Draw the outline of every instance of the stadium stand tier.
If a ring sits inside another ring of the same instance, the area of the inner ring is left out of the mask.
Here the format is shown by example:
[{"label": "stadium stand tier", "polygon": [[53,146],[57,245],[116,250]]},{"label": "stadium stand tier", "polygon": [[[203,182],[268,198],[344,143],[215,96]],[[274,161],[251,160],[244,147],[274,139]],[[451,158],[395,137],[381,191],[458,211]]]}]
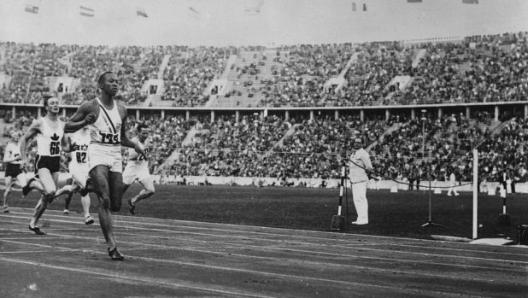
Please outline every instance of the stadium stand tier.
[{"label": "stadium stand tier", "polygon": [[528,125],[525,120],[528,115],[528,64],[527,33],[522,32],[488,36],[474,36],[448,42],[406,43],[402,42],[376,42],[357,44],[335,44],[264,47],[191,47],[180,46],[146,47],[120,47],[14,43],[0,42],[0,91],[1,151],[10,132],[14,130],[22,133],[41,112],[42,95],[54,94],[63,100],[63,117],[69,117],[80,103],[97,97],[96,77],[103,71],[114,71],[120,79],[120,89],[117,96],[129,109],[130,131],[139,121],[151,126],[154,148],[150,157],[151,170],[157,175],[221,177],[266,177],[276,179],[277,183],[287,185],[289,179],[316,178],[321,180],[338,178],[343,161],[349,154],[353,137],[362,136],[370,151],[379,178],[400,181],[433,180],[442,181],[452,172],[456,172],[459,181],[469,181],[472,173],[472,148],[479,149],[479,173],[485,181],[502,181],[504,172],[513,183],[527,181],[525,152]]}]

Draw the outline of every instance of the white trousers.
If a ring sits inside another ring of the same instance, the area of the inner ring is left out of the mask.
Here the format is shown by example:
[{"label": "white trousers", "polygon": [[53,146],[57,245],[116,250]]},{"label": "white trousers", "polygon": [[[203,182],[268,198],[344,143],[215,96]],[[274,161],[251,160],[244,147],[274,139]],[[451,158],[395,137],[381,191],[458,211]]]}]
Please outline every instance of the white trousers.
[{"label": "white trousers", "polygon": [[368,223],[369,219],[368,218],[368,203],[366,195],[367,189],[367,181],[363,182],[352,183],[352,191],[353,199],[356,211],[358,215],[357,221],[362,222]]},{"label": "white trousers", "polygon": [[453,192],[455,195],[458,195],[458,193],[455,187],[456,186],[455,183],[451,182],[450,185],[450,189],[449,187],[447,195],[450,196],[452,195]]}]

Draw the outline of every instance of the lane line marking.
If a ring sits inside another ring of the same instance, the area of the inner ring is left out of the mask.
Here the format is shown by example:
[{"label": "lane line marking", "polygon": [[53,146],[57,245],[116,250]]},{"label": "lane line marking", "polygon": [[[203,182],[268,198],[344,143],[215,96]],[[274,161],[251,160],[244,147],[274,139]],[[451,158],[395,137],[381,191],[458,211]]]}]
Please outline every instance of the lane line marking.
[{"label": "lane line marking", "polygon": [[[497,262],[502,264],[515,263],[519,265],[526,264],[528,265],[528,261],[510,260],[504,259],[488,258],[454,255],[445,255],[436,253],[418,252],[411,252],[385,249],[372,247],[361,247],[361,250],[380,252],[384,252],[403,255],[419,255],[427,257],[433,257],[463,259],[484,261],[491,262]],[[394,258],[382,257],[365,257],[356,255],[344,254],[339,254],[323,252],[289,248],[285,248],[282,250],[294,250],[298,252],[320,254],[333,256],[348,257],[371,259],[380,259],[394,260]],[[398,258],[400,262],[425,264],[440,265],[445,265],[445,261],[444,263],[410,260]],[[126,227],[132,229],[172,233],[177,233],[171,230],[155,229],[136,227]],[[225,239],[225,235],[205,234],[186,232],[182,232],[185,234],[209,236]],[[66,237],[72,237],[92,240],[95,238],[83,236],[70,236],[53,233],[48,233],[48,235],[54,235]],[[283,242],[282,240],[251,238],[251,240],[263,240],[271,242]],[[464,267],[471,266],[475,266],[475,268],[490,268],[488,267],[478,266],[466,264],[462,265],[457,265],[456,263],[451,265]],[[186,238],[177,238],[180,239],[190,241],[197,241],[203,243],[207,242],[203,240],[197,240]],[[126,243],[140,245],[149,245],[153,246],[153,244],[147,244],[141,243],[120,241]],[[231,243],[231,245],[243,247],[247,247],[252,245],[246,244],[241,244]],[[178,249],[177,247],[160,245],[155,245],[158,247],[169,249],[173,248]],[[142,234],[126,233],[121,233],[140,237],[146,237]],[[331,247],[341,247],[349,249],[351,248],[347,246],[337,245],[331,245]],[[442,251],[453,252],[453,250],[448,248],[440,248]],[[263,249],[263,246],[251,246],[257,249]],[[249,237],[235,236],[230,236],[234,238],[247,238]],[[330,245],[318,245],[318,247],[327,247]],[[59,222],[64,222],[68,223],[69,221],[62,220]],[[306,242],[302,242],[299,244],[306,244]],[[155,238],[159,238],[159,236],[154,236]],[[225,240],[221,243],[226,243]],[[424,248],[420,246],[419,248]]]},{"label": "lane line marking", "polygon": [[250,293],[231,290],[227,290],[219,288],[215,289],[215,287],[222,287],[208,284],[204,285],[178,280],[178,281],[161,278],[151,278],[144,276],[140,276],[127,274],[121,271],[116,275],[114,271],[106,270],[90,270],[86,267],[80,268],[81,269],[76,268],[54,265],[41,262],[37,262],[3,257],[0,256],[0,260],[3,261],[12,263],[29,265],[64,271],[79,273],[83,275],[89,274],[107,277],[118,280],[140,282],[154,286],[160,286],[175,289],[180,289],[184,288],[188,289],[197,290],[201,292],[212,293],[219,293],[234,296],[257,297],[274,298],[274,296],[266,296],[259,293]]},{"label": "lane line marking", "polygon": [[[172,280],[156,278],[149,278],[144,276],[130,275],[124,275],[122,271],[117,276],[108,270],[89,270],[85,267],[80,269],[55,265],[39,262],[29,261],[4,257],[0,256],[1,261],[30,265],[68,271],[85,274],[89,273],[91,274],[109,277],[119,280],[139,281],[153,285],[168,286],[172,288],[186,288],[210,292],[215,292],[232,295],[242,295],[250,297],[276,297],[274,296],[265,296],[260,293],[244,293],[213,288],[217,286],[208,284],[198,286],[193,283],[186,282],[179,280],[177,284]],[[404,288],[400,287],[357,282],[341,281],[329,279],[323,279],[312,277],[300,276],[241,269],[192,263],[187,263],[175,261],[161,260],[145,257],[139,257],[127,256],[127,257],[149,261],[200,267],[212,269],[236,272],[249,273],[260,275],[293,279],[303,282],[308,280],[329,283],[338,284],[348,286],[357,286],[367,288],[374,288],[397,291],[403,293],[432,294],[430,293],[440,294],[444,297],[460,297],[460,294],[456,293],[433,291],[429,289],[425,291],[417,289]],[[483,297],[481,296],[465,295],[468,297]]]}]

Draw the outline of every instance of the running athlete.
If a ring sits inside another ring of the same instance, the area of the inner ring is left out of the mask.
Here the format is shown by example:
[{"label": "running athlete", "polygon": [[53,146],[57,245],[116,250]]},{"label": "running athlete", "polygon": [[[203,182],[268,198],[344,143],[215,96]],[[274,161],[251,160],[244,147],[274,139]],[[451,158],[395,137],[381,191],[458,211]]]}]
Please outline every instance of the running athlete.
[{"label": "running athlete", "polygon": [[90,214],[89,207],[90,209],[90,202],[89,191],[94,191],[89,188],[89,170],[87,153],[91,138],[89,128],[90,127],[86,126],[72,134],[68,134],[66,137],[66,147],[63,148],[63,152],[70,152],[69,172],[71,173],[73,182],[68,192],[68,196],[65,200],[65,208],[64,213],[69,214],[68,207],[74,192],[78,191],[81,195],[81,203],[83,208],[85,219],[85,224],[89,225],[94,223],[94,220]]},{"label": "running athlete", "polygon": [[6,166],[5,173],[5,190],[3,200],[3,205],[2,209],[4,213],[9,213],[9,207],[8,205],[9,197],[15,178],[22,187],[26,185],[27,182],[24,170],[21,167],[21,159],[20,148],[18,142],[20,137],[17,131],[13,131],[10,136],[11,137],[7,144],[6,144],[3,162]]},{"label": "running athlete", "polygon": [[[129,211],[133,216],[135,214],[136,203],[149,197],[155,194],[154,181],[149,172],[148,165],[148,160],[143,155],[139,154],[133,149],[129,149],[129,157],[128,162],[123,173],[124,193],[128,189],[131,184],[137,181],[144,187],[137,195],[127,201],[130,207]],[[150,144],[148,140],[149,132],[148,126],[140,122],[137,127],[138,136],[132,138],[132,142],[140,144],[138,146],[148,153]]]},{"label": "running athlete", "polygon": [[54,97],[44,98],[44,107],[47,112],[46,116],[38,118],[34,121],[20,141],[20,152],[22,157],[21,166],[24,167],[27,163],[28,156],[27,151],[27,145],[29,141],[36,137],[37,145],[37,155],[35,161],[35,170],[37,179],[30,179],[27,185],[22,189],[25,196],[29,190],[34,187],[40,190],[42,194],[29,225],[29,229],[38,235],[45,235],[37,225],[38,221],[46,209],[48,204],[52,202],[55,197],[60,168],[60,161],[61,145],[64,141],[63,137],[64,131],[64,122],[61,121],[58,116],[60,110],[59,103],[59,99]]},{"label": "running athlete", "polygon": [[141,147],[128,138],[125,132],[127,112],[126,107],[118,103],[114,98],[118,90],[118,81],[116,75],[111,72],[106,72],[99,76],[97,83],[101,91],[101,97],[82,104],[66,124],[66,132],[73,132],[85,126],[90,126],[91,142],[88,149],[89,167],[89,175],[92,181],[94,190],[99,200],[99,220],[102,231],[108,246],[108,253],[112,260],[125,260],[118,250],[114,237],[114,231],[111,213],[119,211],[122,205],[123,187],[121,146],[134,148],[138,153],[147,156]]}]

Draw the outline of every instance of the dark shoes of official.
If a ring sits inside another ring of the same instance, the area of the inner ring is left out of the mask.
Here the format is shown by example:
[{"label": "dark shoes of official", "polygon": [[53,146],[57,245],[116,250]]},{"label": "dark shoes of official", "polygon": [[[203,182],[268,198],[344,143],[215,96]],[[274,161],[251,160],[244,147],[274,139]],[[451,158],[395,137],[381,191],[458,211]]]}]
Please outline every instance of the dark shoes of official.
[{"label": "dark shoes of official", "polygon": [[121,255],[119,251],[118,252],[117,247],[116,247],[112,249],[108,248],[108,253],[112,260],[119,261],[123,261],[124,259],[123,255]]}]

